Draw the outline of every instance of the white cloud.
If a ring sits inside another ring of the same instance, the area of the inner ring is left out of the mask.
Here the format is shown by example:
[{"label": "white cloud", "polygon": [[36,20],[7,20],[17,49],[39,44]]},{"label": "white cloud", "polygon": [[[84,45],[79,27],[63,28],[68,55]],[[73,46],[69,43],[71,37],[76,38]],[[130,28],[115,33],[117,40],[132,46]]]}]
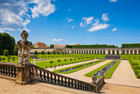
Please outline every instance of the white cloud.
[{"label": "white cloud", "polygon": [[80,24],[80,27],[85,27],[86,26],[82,21]]},{"label": "white cloud", "polygon": [[88,25],[91,24],[94,17],[87,17],[89,18],[85,17],[81,19],[85,21],[84,22]]},{"label": "white cloud", "polygon": [[[27,26],[31,21],[31,19],[37,17],[39,17],[40,14],[44,16],[47,16],[55,11],[55,5],[51,4],[51,0],[3,0],[1,1],[0,2],[0,25],[1,31],[9,30],[10,31],[14,31],[21,30],[25,28],[26,29],[28,29]],[[29,15],[28,12],[31,8],[31,12]],[[33,4],[32,9],[31,6],[29,6],[29,4]],[[32,16],[32,18],[30,17]]]},{"label": "white cloud", "polygon": [[93,22],[94,17],[83,17],[82,20],[84,20],[80,23],[80,27],[85,27]]},{"label": "white cloud", "polygon": [[64,40],[62,39],[57,39],[55,38],[51,41],[55,42],[59,42]]},{"label": "white cloud", "polygon": [[116,31],[117,29],[118,28],[113,28],[112,31]]},{"label": "white cloud", "polygon": [[44,16],[47,16],[53,13],[54,13],[55,9],[55,5],[51,4],[51,0],[33,0],[33,3],[38,4],[36,5],[32,8],[31,9],[31,10],[33,14],[32,13],[32,18],[39,17],[39,13],[40,14]]},{"label": "white cloud", "polygon": [[99,23],[99,19],[94,19],[95,23],[92,24],[94,25],[98,25]]},{"label": "white cloud", "polygon": [[119,0],[110,0],[110,2],[117,2]]},{"label": "white cloud", "polygon": [[109,21],[108,14],[109,13],[103,13],[102,16],[102,20],[105,21]]},{"label": "white cloud", "polygon": [[102,24],[102,23],[98,25],[95,25],[87,31],[92,32],[104,29],[108,28],[110,25],[111,24]]},{"label": "white cloud", "polygon": [[75,20],[74,19],[68,18],[66,18],[67,22],[71,22]]}]

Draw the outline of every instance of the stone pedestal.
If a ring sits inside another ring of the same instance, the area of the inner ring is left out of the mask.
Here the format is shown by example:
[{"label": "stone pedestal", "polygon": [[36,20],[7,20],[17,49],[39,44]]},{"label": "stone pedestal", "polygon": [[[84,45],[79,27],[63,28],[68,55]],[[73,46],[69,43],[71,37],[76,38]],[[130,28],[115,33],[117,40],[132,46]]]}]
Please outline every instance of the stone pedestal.
[{"label": "stone pedestal", "polygon": [[17,78],[16,83],[23,85],[26,84],[30,83],[32,81],[31,76],[31,65],[29,64],[27,65],[17,64]]}]

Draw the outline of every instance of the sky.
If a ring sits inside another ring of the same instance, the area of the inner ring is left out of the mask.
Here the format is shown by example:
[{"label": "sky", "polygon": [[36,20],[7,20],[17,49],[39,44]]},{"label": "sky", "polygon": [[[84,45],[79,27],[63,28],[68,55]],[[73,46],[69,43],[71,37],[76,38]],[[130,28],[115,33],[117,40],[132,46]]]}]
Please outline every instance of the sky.
[{"label": "sky", "polygon": [[16,41],[21,40],[20,34],[22,30],[26,30],[29,34],[29,36],[28,40],[32,42],[33,44],[36,42],[43,42],[47,45],[54,44],[73,44],[78,43],[82,45],[83,44],[104,44],[121,46],[122,43],[140,43],[140,0],[0,0],[0,32],[6,32],[15,37]]}]

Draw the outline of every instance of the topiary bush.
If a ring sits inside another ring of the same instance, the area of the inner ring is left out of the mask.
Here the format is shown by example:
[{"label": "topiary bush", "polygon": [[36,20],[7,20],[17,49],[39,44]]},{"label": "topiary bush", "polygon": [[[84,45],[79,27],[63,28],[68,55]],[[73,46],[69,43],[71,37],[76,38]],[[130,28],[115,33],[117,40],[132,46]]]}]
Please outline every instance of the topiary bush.
[{"label": "topiary bush", "polygon": [[37,51],[34,51],[34,54],[37,55],[38,54]]},{"label": "topiary bush", "polygon": [[5,49],[3,54],[4,56],[8,56],[9,54],[8,50],[6,49]]},{"label": "topiary bush", "polygon": [[44,55],[44,51],[41,51],[41,54]]}]

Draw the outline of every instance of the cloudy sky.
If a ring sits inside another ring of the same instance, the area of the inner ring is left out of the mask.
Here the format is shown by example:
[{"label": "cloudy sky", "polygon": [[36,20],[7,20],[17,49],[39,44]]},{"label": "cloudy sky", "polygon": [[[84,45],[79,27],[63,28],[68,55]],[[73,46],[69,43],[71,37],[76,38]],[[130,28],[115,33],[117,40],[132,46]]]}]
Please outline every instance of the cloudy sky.
[{"label": "cloudy sky", "polygon": [[32,41],[34,43],[40,41],[46,43],[47,45],[52,44],[72,44],[76,43],[83,44],[114,44],[119,46],[123,43],[140,43],[140,0],[0,0],[0,32],[6,32],[10,34],[15,37],[16,41],[20,40],[21,39],[20,34],[22,30],[27,30],[29,34],[29,38],[28,40]]}]

